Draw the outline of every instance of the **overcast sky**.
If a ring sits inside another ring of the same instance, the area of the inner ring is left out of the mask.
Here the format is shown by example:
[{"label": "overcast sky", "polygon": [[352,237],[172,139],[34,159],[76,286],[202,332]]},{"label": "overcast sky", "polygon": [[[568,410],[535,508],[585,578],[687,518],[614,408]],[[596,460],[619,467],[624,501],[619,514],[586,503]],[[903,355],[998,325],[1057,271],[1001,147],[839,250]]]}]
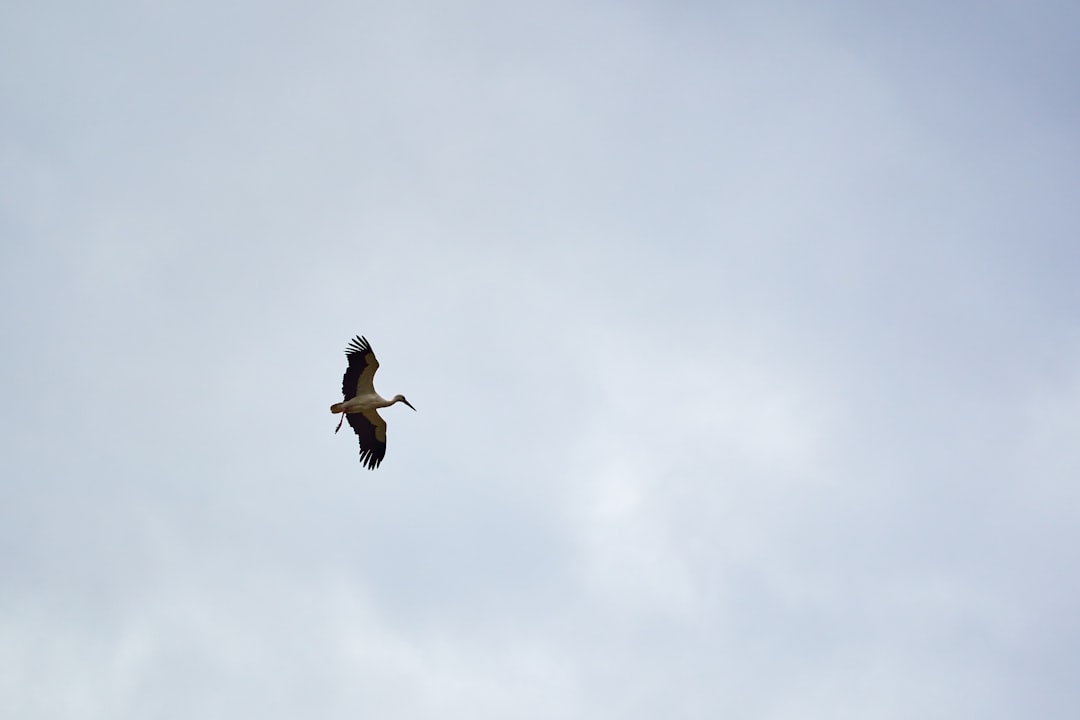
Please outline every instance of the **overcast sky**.
[{"label": "overcast sky", "polygon": [[[1080,693],[1080,6],[1068,0],[980,2],[494,2],[10,2],[0,8],[0,368],[0,716],[13,719],[466,718],[472,720],[1077,718]],[[388,409],[388,456],[375,473],[361,468],[354,435],[333,432],[348,339],[368,337],[382,364],[376,388],[414,403]]]}]

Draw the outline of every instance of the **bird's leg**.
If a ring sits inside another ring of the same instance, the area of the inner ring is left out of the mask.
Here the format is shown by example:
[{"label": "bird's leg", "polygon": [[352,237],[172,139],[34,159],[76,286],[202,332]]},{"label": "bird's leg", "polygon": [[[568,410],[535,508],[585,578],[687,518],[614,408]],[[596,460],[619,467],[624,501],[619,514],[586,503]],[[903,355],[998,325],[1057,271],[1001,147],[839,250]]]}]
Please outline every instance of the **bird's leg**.
[{"label": "bird's leg", "polygon": [[347,413],[343,412],[341,414],[341,418],[336,428],[335,429],[335,433],[337,433],[340,429],[343,423],[346,414]]}]

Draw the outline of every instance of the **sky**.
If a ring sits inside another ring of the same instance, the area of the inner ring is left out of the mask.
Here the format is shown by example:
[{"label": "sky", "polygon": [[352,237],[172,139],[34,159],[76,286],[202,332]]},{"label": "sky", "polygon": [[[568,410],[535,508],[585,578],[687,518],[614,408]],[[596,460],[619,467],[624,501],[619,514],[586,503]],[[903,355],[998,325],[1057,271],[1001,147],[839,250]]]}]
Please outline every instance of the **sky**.
[{"label": "sky", "polygon": [[[399,2],[11,2],[0,8],[0,364],[0,716],[26,719],[425,718],[738,719],[1075,718],[1080,694],[1080,214],[1080,7],[1065,0],[933,3],[406,0]],[[366,335],[381,361],[377,390],[405,394],[418,410],[388,408],[388,456],[376,472],[361,468],[354,436],[333,432],[348,339]]]}]

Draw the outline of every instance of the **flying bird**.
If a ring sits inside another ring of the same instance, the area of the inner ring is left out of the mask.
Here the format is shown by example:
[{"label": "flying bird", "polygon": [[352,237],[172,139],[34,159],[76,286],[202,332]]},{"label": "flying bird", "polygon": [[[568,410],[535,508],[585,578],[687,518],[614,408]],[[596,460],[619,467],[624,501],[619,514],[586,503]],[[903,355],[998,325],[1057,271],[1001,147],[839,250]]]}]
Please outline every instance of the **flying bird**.
[{"label": "flying bird", "polygon": [[359,439],[361,463],[373,471],[384,458],[386,450],[386,423],[376,411],[380,408],[385,408],[400,402],[415,410],[402,394],[398,394],[388,401],[374,391],[373,378],[380,365],[365,337],[358,336],[350,342],[345,351],[348,359],[348,366],[344,374],[342,384],[343,402],[333,404],[330,409],[332,413],[341,413],[342,417],[334,431],[339,431],[343,422],[346,418]]}]

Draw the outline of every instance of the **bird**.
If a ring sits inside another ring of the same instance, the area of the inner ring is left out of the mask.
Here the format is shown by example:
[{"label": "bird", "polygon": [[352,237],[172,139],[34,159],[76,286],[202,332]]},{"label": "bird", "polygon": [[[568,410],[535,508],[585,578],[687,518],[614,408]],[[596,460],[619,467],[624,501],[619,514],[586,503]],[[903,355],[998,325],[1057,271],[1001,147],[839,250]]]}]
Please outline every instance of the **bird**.
[{"label": "bird", "polygon": [[388,401],[374,391],[373,378],[379,367],[379,363],[367,339],[357,335],[348,345],[345,351],[348,361],[348,366],[344,374],[342,384],[343,401],[330,406],[331,413],[343,415],[335,430],[336,434],[346,418],[359,439],[361,464],[372,470],[376,469],[385,457],[386,449],[386,423],[377,411],[400,402],[417,411],[400,393]]}]

